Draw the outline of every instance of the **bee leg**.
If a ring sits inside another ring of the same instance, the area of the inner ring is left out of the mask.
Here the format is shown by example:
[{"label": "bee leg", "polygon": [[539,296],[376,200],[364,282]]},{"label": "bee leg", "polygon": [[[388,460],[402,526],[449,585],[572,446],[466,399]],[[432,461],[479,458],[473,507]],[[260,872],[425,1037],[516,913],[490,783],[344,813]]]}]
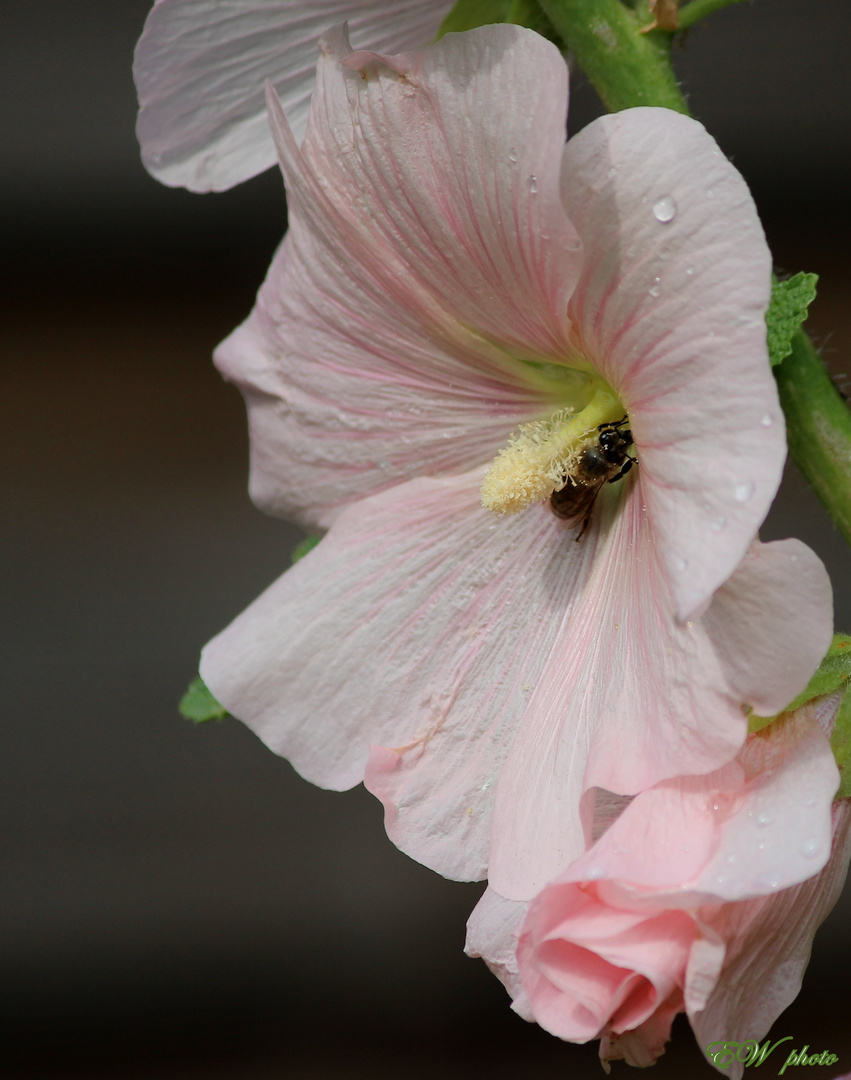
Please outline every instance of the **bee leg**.
[{"label": "bee leg", "polygon": [[633,458],[627,457],[627,459],[619,472],[608,480],[609,484],[615,482],[625,476],[633,466],[638,464],[637,460]]},{"label": "bee leg", "polygon": [[591,518],[593,509],[593,504],[588,510],[582,522],[582,525],[575,539],[575,542],[579,543],[587,528]]}]

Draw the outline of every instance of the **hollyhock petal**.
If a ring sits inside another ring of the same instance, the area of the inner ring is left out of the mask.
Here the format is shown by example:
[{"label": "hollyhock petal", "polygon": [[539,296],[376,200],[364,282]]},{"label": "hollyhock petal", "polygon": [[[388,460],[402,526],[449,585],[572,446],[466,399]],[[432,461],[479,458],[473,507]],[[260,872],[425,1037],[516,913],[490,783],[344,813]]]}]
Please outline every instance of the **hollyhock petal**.
[{"label": "hollyhock petal", "polygon": [[471,914],[467,924],[465,952],[469,957],[482,957],[488,967],[505,986],[512,999],[512,1007],[524,1020],[533,1020],[530,1005],[520,978],[517,960],[517,944],[521,926],[526,915],[528,904],[509,901],[488,887]]},{"label": "hollyhock petal", "polygon": [[582,275],[569,307],[583,351],[615,389],[626,406],[640,464],[647,511],[659,544],[662,568],[673,587],[679,617],[686,619],[728,578],[753,539],[779,484],[785,453],[784,424],[768,362],[764,315],[770,295],[771,260],[753,202],[744,181],[698,122],[663,109],[639,108],[598,119],[569,141],[565,151],[562,184],[565,207],[582,240],[585,253]]},{"label": "hollyhock petal", "polygon": [[[718,590],[703,620],[722,658],[729,677],[741,697],[758,715],[771,716],[783,710],[803,689],[832,642],[833,607],[831,582],[822,561],[805,545],[794,539],[751,546],[731,578]],[[783,595],[779,607],[772,599]]]},{"label": "hollyhock petal", "polygon": [[[400,308],[419,309],[427,322],[435,321],[433,308],[526,358],[565,360],[570,354],[566,305],[578,277],[582,255],[576,231],[564,214],[559,188],[567,113],[567,70],[559,50],[532,30],[499,24],[445,37],[428,49],[392,57],[370,52],[353,53],[341,28],[323,38],[315,101],[302,152],[312,178],[347,225],[347,256],[354,263],[378,262]],[[296,212],[320,235],[329,233],[327,211],[295,190]],[[395,282],[396,265],[404,269],[404,280]]]},{"label": "hollyhock petal", "polygon": [[263,88],[266,79],[276,87],[298,139],[303,135],[314,78],[317,41],[327,27],[347,19],[353,38],[390,53],[428,44],[436,34],[451,2],[424,3],[420,0],[389,0],[369,4],[361,0],[314,0],[308,5],[292,0],[158,0],[149,15],[135,53],[134,72],[141,107],[137,129],[145,166],[161,182],[199,192],[227,189],[272,166],[276,154],[268,130]]},{"label": "hollyhock petal", "polygon": [[[815,932],[833,908],[843,889],[851,853],[851,800],[841,800],[834,803],[832,821],[833,844],[830,859],[818,875],[777,893],[714,909],[700,909],[699,918],[728,942],[723,969],[706,1001],[700,991],[703,981],[699,957],[693,957],[687,973],[686,996],[689,1018],[699,1045],[705,1046],[722,1036],[727,1041],[758,1040],[765,1036],[777,1017],[797,996],[810,955]],[[741,1080],[744,1066],[737,1061],[723,1071],[735,1080]]]},{"label": "hollyhock petal", "polygon": [[831,844],[830,809],[839,776],[827,738],[808,705],[749,738],[735,761],[705,777],[676,777],[638,795],[589,851],[573,863],[560,880],[574,882],[593,879],[607,897],[622,905],[642,907],[644,897],[653,906],[692,908],[711,899],[729,901],[762,895],[795,885],[818,871],[828,859]]},{"label": "hollyhock petal", "polygon": [[609,1063],[614,1060],[624,1060],[631,1066],[643,1068],[653,1065],[664,1052],[666,1044],[670,1040],[672,1023],[678,1013],[683,1011],[682,992],[677,988],[665,1002],[658,1006],[650,1018],[634,1029],[618,1033],[608,1030],[602,1034],[599,1051],[600,1060],[606,1073],[610,1072]]},{"label": "hollyhock petal", "polygon": [[[321,62],[311,125],[300,154],[276,100],[270,97],[270,113],[290,199],[290,234],[276,257],[253,314],[215,353],[224,376],[239,384],[247,400],[252,438],[251,493],[264,509],[326,528],[342,504],[415,475],[465,471],[493,457],[519,422],[554,412],[586,376],[562,367],[558,378],[520,360],[567,351],[566,299],[578,271],[576,240],[559,201],[558,176],[566,106],[565,67],[556,49],[533,33],[508,26],[447,39],[425,53],[385,61],[371,54],[349,54],[341,34],[329,35]],[[512,87],[517,115],[507,115],[495,87]],[[534,168],[539,190],[529,193],[527,176]],[[495,165],[495,143],[503,143],[505,161]],[[471,113],[479,118],[475,132],[467,131]],[[510,217],[516,228],[502,228],[501,217]]]},{"label": "hollyhock petal", "polygon": [[[747,733],[741,704],[750,696],[772,699],[776,685],[784,704],[806,684],[830,638],[831,607],[826,575],[818,558],[796,540],[757,546],[711,604],[705,617],[683,626],[671,619],[667,582],[643,507],[642,477],[626,492],[610,524],[599,514],[599,529],[605,533],[588,579],[530,701],[523,727],[511,749],[497,789],[490,881],[498,892],[513,899],[528,899],[582,853],[590,833],[589,804],[579,804],[579,793],[592,787],[632,795],[672,776],[710,773],[735,756]],[[769,656],[765,640],[778,650]],[[787,583],[780,590],[775,573]]]},{"label": "hollyhock petal", "polygon": [[346,510],[320,545],[290,570],[204,649],[200,673],[216,698],[311,781],[341,790],[362,780],[372,746],[367,786],[387,802],[387,826],[392,839],[412,856],[450,877],[479,878],[486,873],[494,785],[561,622],[596,547],[593,535],[576,546],[574,534],[543,507],[496,526],[477,503],[481,471],[457,479],[412,481]]},{"label": "hollyhock petal", "polygon": [[635,1029],[647,1021],[684,981],[686,958],[698,931],[687,913],[660,911],[658,918],[601,904],[592,883],[584,887],[556,882],[531,903],[516,952],[520,973],[535,1019],[543,1028],[563,1038],[581,1042],[598,1036],[605,1026],[615,1032]]}]

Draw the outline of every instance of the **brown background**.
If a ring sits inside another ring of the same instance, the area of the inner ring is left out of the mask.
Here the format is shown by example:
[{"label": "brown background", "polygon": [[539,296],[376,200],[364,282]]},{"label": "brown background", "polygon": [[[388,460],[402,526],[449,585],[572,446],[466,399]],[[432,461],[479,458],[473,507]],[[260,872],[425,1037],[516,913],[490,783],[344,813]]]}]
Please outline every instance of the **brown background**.
[{"label": "brown background", "polygon": [[[567,1046],[514,1017],[496,980],[461,953],[465,920],[481,888],[446,882],[399,854],[384,837],[379,805],[360,789],[340,795],[311,788],[236,722],[194,728],[177,717],[174,704],[196,667],[198,648],[286,567],[297,532],[254,511],[245,494],[247,451],[242,401],[210,367],[210,350],[246,313],[285,223],[280,180],[272,173],[226,195],[200,197],[162,188],[144,174],[135,151],[130,54],[146,13],[146,0],[15,0],[0,3],[0,216],[3,226],[2,427],[4,603],[0,946],[0,1061],[10,1077],[221,1078],[599,1077],[595,1048]],[[823,274],[812,326],[840,383],[851,385],[847,195],[851,173],[848,73],[849,13],[846,0],[764,0],[720,13],[692,33],[678,59],[694,108],[753,184],[779,267]],[[847,897],[820,935],[801,999],[776,1023],[773,1035],[841,1055],[833,1073],[851,1069],[847,972],[851,956],[851,902]],[[822,555],[835,578],[838,627],[851,630],[848,551],[798,476],[792,471],[762,536],[800,535]],[[714,1076],[683,1026],[656,1077]],[[574,97],[573,130],[594,113],[593,95],[580,84]]]}]

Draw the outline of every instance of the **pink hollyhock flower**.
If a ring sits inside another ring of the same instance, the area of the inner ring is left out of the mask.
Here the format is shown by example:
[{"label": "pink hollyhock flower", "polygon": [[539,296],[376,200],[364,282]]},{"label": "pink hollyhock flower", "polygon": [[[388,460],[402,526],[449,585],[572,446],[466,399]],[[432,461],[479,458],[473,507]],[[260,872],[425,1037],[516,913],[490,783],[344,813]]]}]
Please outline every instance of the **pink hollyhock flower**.
[{"label": "pink hollyhock flower", "polygon": [[391,53],[432,42],[453,0],[429,4],[420,0],[309,0],[156,0],[136,49],[133,69],[140,105],[137,132],[146,169],[161,182],[199,192],[225,190],[271,167],[277,159],[267,120],[264,85],[268,79],[278,92],[297,140],[303,135],[313,86],[317,43],[329,25],[347,20],[354,39]]},{"label": "pink hollyhock flower", "polygon": [[706,777],[681,777],[639,794],[582,857],[527,905],[508,902],[490,890],[469,920],[467,952],[482,956],[508,987],[518,1012],[561,1038],[582,1043],[600,1036],[602,1061],[624,1058],[633,1065],[651,1065],[663,1051],[676,1013],[686,1010],[701,1048],[716,1044],[719,1069],[740,1078],[744,1065],[722,1047],[761,1039],[799,991],[815,932],[841,893],[851,850],[851,800],[832,802],[839,776],[822,724],[832,722],[837,700],[789,714],[749,739],[735,761]]},{"label": "pink hollyhock flower", "polygon": [[[630,795],[672,776],[710,772],[733,758],[747,735],[743,703],[771,716],[802,689],[831,640],[830,586],[819,560],[796,540],[760,545],[753,540],[779,481],[784,451],[783,422],[766,356],[764,312],[769,293],[770,257],[746,186],[699,123],[662,109],[636,109],[598,120],[565,145],[567,73],[559,51],[533,32],[498,25],[446,38],[428,50],[396,57],[350,51],[341,30],[324,39],[307,133],[300,151],[273,93],[268,104],[289,198],[290,228],[249,319],[217,349],[216,363],[246,396],[252,440],[251,491],[261,505],[329,535],[203,651],[201,674],[217,698],[311,781],[341,790],[364,780],[385,805],[388,832],[404,851],[449,877],[490,879],[503,896],[528,900],[585,849],[589,807],[579,797],[595,785]],[[553,514],[545,499],[568,486],[587,447],[599,450],[599,424],[621,433],[629,423],[639,466],[602,490],[585,533]]]}]

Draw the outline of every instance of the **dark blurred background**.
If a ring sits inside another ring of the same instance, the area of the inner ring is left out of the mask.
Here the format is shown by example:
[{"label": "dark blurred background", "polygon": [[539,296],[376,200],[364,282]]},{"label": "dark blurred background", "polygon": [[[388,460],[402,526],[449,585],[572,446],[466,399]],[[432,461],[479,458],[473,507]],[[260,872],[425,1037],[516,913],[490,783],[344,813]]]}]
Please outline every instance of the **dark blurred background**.
[{"label": "dark blurred background", "polygon": [[[338,795],[313,789],[234,721],[195,728],[179,718],[174,705],[196,668],[198,649],[286,567],[298,532],[253,510],[246,495],[247,443],[241,399],[213,372],[211,349],[247,313],[286,220],[280,178],[271,172],[225,195],[195,196],[162,188],[141,169],[135,142],[131,58],[148,0],[1,0],[0,13],[0,219],[3,231],[2,470],[7,497],[2,662],[5,668],[0,936],[0,1066],[9,1078],[219,1078],[598,1077],[595,1046],[566,1046],[513,1016],[501,988],[480,963],[462,956],[465,921],[481,887],[446,882],[398,853],[384,836],[379,805],[361,789]],[[722,11],[691,32],[676,57],[694,109],[752,184],[779,267],[822,274],[811,327],[840,383],[851,385],[848,246],[851,179],[851,89],[847,59],[851,24],[848,0],[763,0]],[[847,894],[818,938],[803,993],[773,1032],[840,1055],[835,1072],[851,1069],[847,971],[851,956],[851,903]],[[848,551],[800,477],[791,469],[763,537],[801,536],[825,559],[836,583],[838,628],[851,629]],[[684,1024],[655,1077],[712,1076]],[[578,80],[571,117],[574,131],[595,114],[594,95]]]}]

